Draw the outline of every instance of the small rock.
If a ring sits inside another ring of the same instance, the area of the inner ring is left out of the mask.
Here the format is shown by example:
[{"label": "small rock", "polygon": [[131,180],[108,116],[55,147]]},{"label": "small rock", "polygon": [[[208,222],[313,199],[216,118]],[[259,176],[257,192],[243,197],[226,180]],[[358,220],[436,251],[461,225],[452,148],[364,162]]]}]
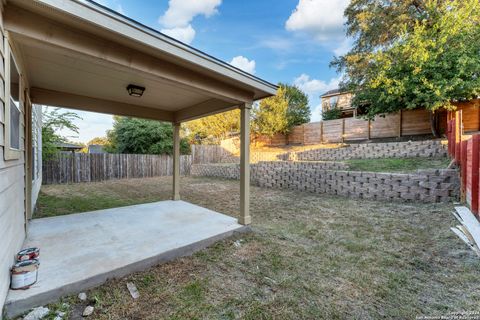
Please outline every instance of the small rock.
[{"label": "small rock", "polygon": [[22,319],[27,320],[38,320],[44,318],[49,313],[49,309],[45,307],[38,307],[33,309]]},{"label": "small rock", "polygon": [[78,297],[81,301],[85,301],[87,300],[87,296],[85,292],[80,292],[82,293],[79,293]]},{"label": "small rock", "polygon": [[87,317],[91,315],[93,313],[94,309],[94,307],[92,306],[87,306],[84,310],[82,314],[83,317]]},{"label": "small rock", "polygon": [[62,320],[64,317],[66,313],[61,311],[57,311],[56,314],[56,318],[55,316],[54,320]]}]

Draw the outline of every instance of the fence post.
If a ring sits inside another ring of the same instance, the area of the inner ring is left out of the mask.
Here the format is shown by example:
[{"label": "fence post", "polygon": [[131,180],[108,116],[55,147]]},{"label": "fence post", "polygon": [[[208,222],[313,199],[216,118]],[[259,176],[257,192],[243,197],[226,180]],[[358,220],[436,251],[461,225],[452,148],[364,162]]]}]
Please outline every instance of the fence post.
[{"label": "fence post", "polygon": [[480,138],[480,134],[475,134],[472,138],[472,145],[471,174],[471,209],[474,214],[478,216],[479,196],[479,152]]},{"label": "fence post", "polygon": [[323,143],[324,139],[323,141],[323,121],[321,121],[320,124],[320,143]]},{"label": "fence post", "polygon": [[345,118],[343,118],[342,121],[342,125],[341,138],[341,142],[343,143],[345,139],[344,140],[345,132]]},{"label": "fence post", "polygon": [[399,112],[399,118],[398,133],[398,137],[401,137],[402,135],[402,126],[403,114],[401,109]]},{"label": "fence post", "polygon": [[368,119],[368,138],[366,139],[370,140],[371,138],[371,121],[372,120]]},{"label": "fence post", "polygon": [[467,169],[467,153],[468,141],[464,140],[460,142],[461,148],[461,160],[460,164],[461,174],[461,201],[464,202],[466,201],[466,187],[467,179],[466,181]]},{"label": "fence post", "polygon": [[462,112],[460,111],[456,111],[455,116],[455,126],[454,130],[455,140],[455,160],[457,164],[460,163],[461,155],[461,150],[462,130]]},{"label": "fence post", "polygon": [[302,145],[305,145],[305,124],[303,124],[302,127]]}]

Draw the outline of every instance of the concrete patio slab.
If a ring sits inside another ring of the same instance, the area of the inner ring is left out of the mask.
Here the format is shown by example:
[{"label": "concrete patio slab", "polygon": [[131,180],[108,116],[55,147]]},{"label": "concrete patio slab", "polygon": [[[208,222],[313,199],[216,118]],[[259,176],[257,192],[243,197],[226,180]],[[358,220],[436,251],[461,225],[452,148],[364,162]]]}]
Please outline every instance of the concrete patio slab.
[{"label": "concrete patio slab", "polygon": [[29,225],[29,234],[23,247],[35,246],[40,248],[40,265],[38,282],[27,290],[10,290],[5,305],[7,316],[12,317],[20,314],[33,307],[52,302],[63,296],[79,292],[99,285],[111,278],[121,277],[135,271],[143,270],[154,265],[187,255],[204,248],[219,240],[230,236],[235,232],[245,231],[245,227],[237,223],[237,219],[182,201],[164,201],[153,203],[33,220]]}]

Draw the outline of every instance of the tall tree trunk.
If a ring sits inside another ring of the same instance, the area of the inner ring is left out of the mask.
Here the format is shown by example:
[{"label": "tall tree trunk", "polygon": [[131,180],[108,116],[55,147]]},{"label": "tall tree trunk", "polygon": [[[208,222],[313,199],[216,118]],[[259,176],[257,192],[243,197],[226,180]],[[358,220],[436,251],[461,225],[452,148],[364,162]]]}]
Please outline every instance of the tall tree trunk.
[{"label": "tall tree trunk", "polygon": [[434,111],[432,112],[430,112],[430,124],[432,133],[435,138],[440,138],[439,127],[439,121],[438,112]]}]

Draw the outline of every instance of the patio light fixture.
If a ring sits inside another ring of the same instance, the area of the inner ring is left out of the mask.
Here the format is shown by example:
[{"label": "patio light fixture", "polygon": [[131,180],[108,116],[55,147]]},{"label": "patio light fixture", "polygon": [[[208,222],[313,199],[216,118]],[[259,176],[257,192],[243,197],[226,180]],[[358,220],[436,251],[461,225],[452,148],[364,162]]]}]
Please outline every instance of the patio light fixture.
[{"label": "patio light fixture", "polygon": [[130,96],[137,97],[141,97],[143,94],[145,90],[145,87],[138,86],[136,85],[130,84],[127,86],[127,90]]}]

